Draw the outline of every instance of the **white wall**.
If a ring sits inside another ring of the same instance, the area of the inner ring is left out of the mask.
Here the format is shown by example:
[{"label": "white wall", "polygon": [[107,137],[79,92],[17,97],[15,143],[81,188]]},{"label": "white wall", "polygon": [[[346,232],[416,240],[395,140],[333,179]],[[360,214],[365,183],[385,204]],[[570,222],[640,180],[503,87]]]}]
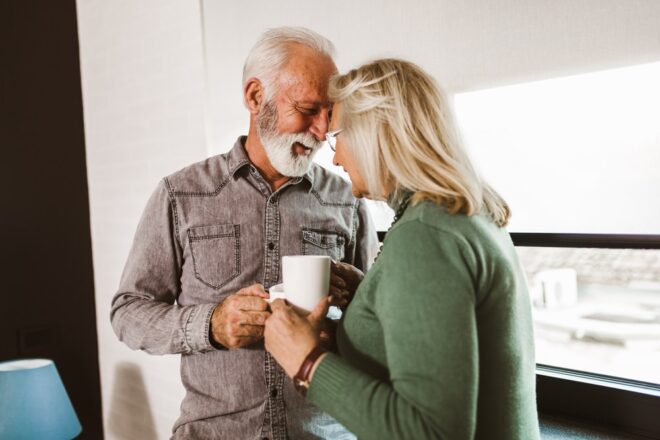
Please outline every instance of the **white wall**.
[{"label": "white wall", "polygon": [[113,1],[78,0],[77,4],[93,250],[105,435],[107,439],[169,439],[171,426],[178,415],[183,392],[178,373],[178,356],[155,357],[132,351],[118,341],[109,324],[110,301],[116,289],[140,215],[148,197],[160,178],[190,163],[206,158],[203,105],[204,83],[201,16],[198,2],[169,0]]}]

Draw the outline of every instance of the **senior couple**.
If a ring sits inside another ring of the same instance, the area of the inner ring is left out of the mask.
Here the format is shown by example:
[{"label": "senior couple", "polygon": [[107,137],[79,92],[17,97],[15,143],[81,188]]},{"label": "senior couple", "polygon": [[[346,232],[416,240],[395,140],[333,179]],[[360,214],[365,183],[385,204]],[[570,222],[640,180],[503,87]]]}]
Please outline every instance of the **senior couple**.
[{"label": "senior couple", "polygon": [[[119,338],[130,347],[154,354],[181,354],[181,377],[186,393],[173,432],[174,439],[533,439],[539,437],[535,397],[534,350],[530,307],[525,281],[505,227],[510,214],[507,204],[479,177],[462,147],[446,97],[427,73],[410,62],[393,59],[378,60],[338,75],[330,41],[304,28],[276,28],[264,33],[249,53],[243,71],[244,103],[250,115],[249,132],[228,152],[183,169],[161,180],[144,211],[112,307],[111,322]],[[331,292],[307,317],[300,317],[283,299],[268,303],[268,288],[281,282],[280,257],[295,254],[329,255],[334,259]],[[397,214],[380,250],[363,198],[386,201]],[[345,310],[335,332],[336,349],[330,352],[320,340],[328,307],[333,303]],[[351,185],[311,161],[326,142],[334,152],[333,162],[349,173]]]}]

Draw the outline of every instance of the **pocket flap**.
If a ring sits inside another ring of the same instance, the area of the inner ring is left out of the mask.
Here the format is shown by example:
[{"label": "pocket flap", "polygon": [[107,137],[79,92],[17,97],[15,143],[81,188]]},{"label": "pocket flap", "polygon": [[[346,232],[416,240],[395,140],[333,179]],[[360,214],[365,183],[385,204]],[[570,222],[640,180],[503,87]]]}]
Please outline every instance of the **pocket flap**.
[{"label": "pocket flap", "polygon": [[335,233],[330,232],[326,232],[311,230],[303,230],[303,240],[315,245],[318,247],[328,249],[330,248],[343,247],[344,243],[344,237]]},{"label": "pocket flap", "polygon": [[233,237],[237,235],[237,225],[231,224],[221,224],[215,225],[193,227],[188,230],[188,234],[191,240],[198,240],[214,238]]}]

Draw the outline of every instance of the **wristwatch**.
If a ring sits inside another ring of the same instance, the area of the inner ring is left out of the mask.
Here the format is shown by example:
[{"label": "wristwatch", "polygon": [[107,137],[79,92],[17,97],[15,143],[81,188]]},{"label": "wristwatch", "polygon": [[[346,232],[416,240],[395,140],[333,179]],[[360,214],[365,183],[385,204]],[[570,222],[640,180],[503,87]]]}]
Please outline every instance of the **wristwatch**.
[{"label": "wristwatch", "polygon": [[324,348],[317,344],[305,358],[299,370],[293,378],[293,382],[296,390],[304,396],[305,396],[310,384],[309,376],[316,361],[321,355],[327,352]]}]

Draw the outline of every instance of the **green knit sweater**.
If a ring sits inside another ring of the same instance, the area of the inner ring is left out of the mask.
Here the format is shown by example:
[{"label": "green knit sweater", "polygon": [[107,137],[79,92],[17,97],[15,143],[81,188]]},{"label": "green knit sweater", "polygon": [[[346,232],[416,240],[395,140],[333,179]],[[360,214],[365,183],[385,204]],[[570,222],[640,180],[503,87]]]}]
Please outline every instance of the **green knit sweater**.
[{"label": "green knit sweater", "polygon": [[508,233],[483,216],[451,215],[442,207],[430,202],[423,202],[409,208],[387,234],[381,254],[362,282],[339,327],[337,336],[340,355],[330,354],[319,364],[308,392],[308,398],[362,439],[462,439],[531,440],[539,438],[535,393],[535,359],[530,305],[525,279]]}]

